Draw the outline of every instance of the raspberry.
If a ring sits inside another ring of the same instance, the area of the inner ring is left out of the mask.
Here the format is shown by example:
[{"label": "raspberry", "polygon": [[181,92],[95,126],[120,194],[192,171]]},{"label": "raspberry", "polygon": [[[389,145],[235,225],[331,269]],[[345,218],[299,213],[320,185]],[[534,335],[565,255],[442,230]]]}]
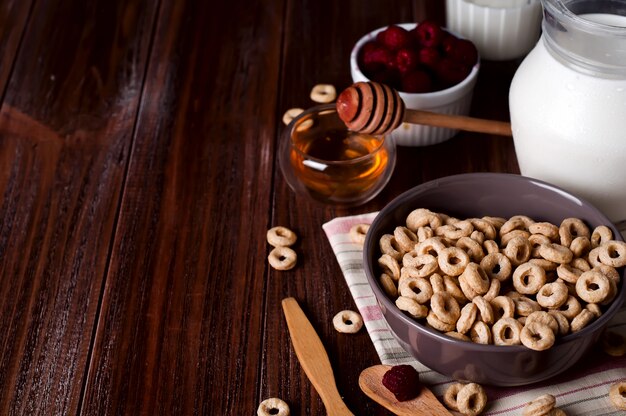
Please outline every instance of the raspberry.
[{"label": "raspberry", "polygon": [[448,87],[457,84],[465,79],[471,71],[471,67],[461,62],[448,58],[442,59],[437,67],[436,74],[444,87]]},{"label": "raspberry", "polygon": [[411,93],[420,93],[431,92],[433,88],[432,80],[430,76],[427,72],[420,70],[415,71],[405,74],[402,78],[402,86],[401,91]]},{"label": "raspberry", "polygon": [[393,53],[387,49],[377,45],[371,45],[361,50],[361,57],[359,65],[364,72],[374,72],[379,71],[387,67],[394,59]]},{"label": "raspberry", "polygon": [[441,56],[437,48],[431,47],[426,47],[419,50],[419,62],[425,66],[432,69],[436,68],[441,58]]},{"label": "raspberry", "polygon": [[393,51],[409,47],[411,44],[411,38],[408,31],[400,27],[395,25],[391,25],[384,30],[378,34],[377,39],[382,45]]},{"label": "raspberry", "polygon": [[444,32],[439,25],[431,21],[425,20],[416,27],[414,33],[420,45],[424,47],[435,47],[439,45],[442,41],[444,36]]},{"label": "raspberry", "polygon": [[447,53],[447,56],[455,60],[465,64],[469,66],[473,66],[477,62],[478,58],[478,53],[476,48],[474,44],[470,41],[463,39],[456,39],[451,48]]},{"label": "raspberry", "polygon": [[383,376],[382,384],[393,393],[398,401],[405,401],[413,399],[419,394],[421,387],[419,380],[419,374],[411,365],[400,365],[391,367]]},{"label": "raspberry", "polygon": [[419,63],[419,58],[417,53],[413,50],[404,48],[399,50],[396,54],[395,61],[395,65],[402,74],[403,74],[416,69]]}]

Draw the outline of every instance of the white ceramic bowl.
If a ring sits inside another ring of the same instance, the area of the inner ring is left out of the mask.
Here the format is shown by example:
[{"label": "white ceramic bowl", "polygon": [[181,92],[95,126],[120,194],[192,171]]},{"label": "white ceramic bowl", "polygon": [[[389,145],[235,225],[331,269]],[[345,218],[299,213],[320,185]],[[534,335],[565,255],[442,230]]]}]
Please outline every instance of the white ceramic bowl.
[{"label": "white ceramic bowl", "polygon": [[[440,113],[449,114],[468,115],[470,110],[474,87],[476,83],[480,65],[480,58],[465,80],[447,89],[429,93],[411,93],[399,92],[407,108],[425,110]],[[406,146],[423,146],[436,144],[448,140],[459,131],[450,129],[402,123],[391,135],[397,145]],[[362,37],[353,47],[350,57],[350,65],[353,82],[370,81],[360,69],[357,62],[358,52],[365,43],[376,38],[376,35],[388,27],[386,26],[375,30]],[[415,23],[397,24],[408,31],[416,27]],[[461,37],[454,32],[449,31],[456,36]]]},{"label": "white ceramic bowl", "polygon": [[500,61],[520,58],[524,56],[534,47],[538,40],[541,32],[542,9],[540,0],[446,0],[446,24],[451,30],[472,41],[476,46],[483,59]]}]

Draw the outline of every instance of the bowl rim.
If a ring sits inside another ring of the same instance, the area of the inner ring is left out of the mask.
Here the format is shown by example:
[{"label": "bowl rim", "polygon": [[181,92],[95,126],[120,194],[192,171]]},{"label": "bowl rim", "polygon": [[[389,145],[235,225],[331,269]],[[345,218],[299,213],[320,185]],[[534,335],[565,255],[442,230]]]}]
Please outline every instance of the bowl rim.
[{"label": "bowl rim", "polygon": [[[468,7],[473,7],[481,9],[484,9],[485,12],[494,13],[506,13],[509,11],[518,11],[537,6],[537,5],[541,5],[541,0],[531,0],[527,3],[525,3],[515,6],[501,7],[493,6],[489,6],[475,3],[472,1],[464,0],[460,0],[461,3],[468,5]],[[446,0],[446,3],[449,4],[456,0]]]},{"label": "bowl rim", "polygon": [[[554,347],[544,351],[534,351],[522,345],[508,346],[488,344],[481,344],[454,339],[434,329],[429,328],[403,313],[397,307],[381,288],[370,266],[367,248],[372,245],[373,233],[368,231],[364,244],[363,257],[363,265],[367,280],[375,295],[377,302],[382,303],[387,311],[382,313],[383,318],[388,325],[386,313],[391,313],[396,316],[409,327],[424,335],[434,338],[443,343],[461,347],[467,350],[484,353],[505,351],[512,352],[532,351],[537,353],[548,352],[555,347],[572,342],[585,337],[594,332],[611,320],[621,307],[626,296],[626,268],[622,271],[621,288],[608,309],[599,317],[579,331],[557,338]],[[408,196],[421,193],[425,190],[436,186],[468,178],[478,181],[485,179],[499,179],[511,182],[529,182],[554,192],[569,199],[576,200],[583,204],[587,205],[590,210],[605,220],[608,227],[613,231],[614,239],[624,241],[619,231],[611,221],[596,207],[583,198],[574,195],[557,186],[541,180],[516,174],[504,173],[482,172],[484,173],[470,173],[451,175],[429,181],[416,186],[397,196],[378,213],[370,226],[369,230],[374,230],[384,217],[391,213],[401,205]]]},{"label": "bowl rim", "polygon": [[[411,93],[397,90],[401,96],[412,97],[419,97],[425,99],[433,99],[440,98],[444,96],[452,95],[460,93],[466,89],[471,87],[477,78],[481,60],[479,53],[478,58],[476,63],[466,78],[462,81],[445,89],[424,93]],[[376,35],[391,25],[386,25],[373,30],[360,37],[354,45],[350,54],[350,66],[353,73],[371,82],[371,79],[362,72],[358,64],[358,53],[362,46],[367,42],[375,39]],[[416,27],[418,23],[397,23],[392,25],[394,25],[410,30]],[[467,39],[457,33],[442,26],[444,30],[461,39]]]}]

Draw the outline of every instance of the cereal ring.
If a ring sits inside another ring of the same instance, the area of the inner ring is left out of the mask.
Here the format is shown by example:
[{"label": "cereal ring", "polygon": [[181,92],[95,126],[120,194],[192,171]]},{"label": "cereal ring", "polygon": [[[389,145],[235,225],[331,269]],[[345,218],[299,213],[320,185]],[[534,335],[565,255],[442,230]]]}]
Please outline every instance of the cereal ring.
[{"label": "cereal ring", "polygon": [[470,330],[469,336],[474,343],[485,344],[492,344],[492,336],[490,328],[485,322],[477,320],[472,326]]},{"label": "cereal ring", "polygon": [[558,266],[558,264],[545,259],[539,258],[532,258],[527,262],[537,265],[543,269],[547,272],[552,271],[556,271]]},{"label": "cereal ring", "polygon": [[512,238],[504,248],[503,252],[507,258],[511,261],[512,265],[517,266],[528,261],[531,255],[531,247],[530,243],[528,239],[521,236]]},{"label": "cereal ring", "polygon": [[297,255],[295,251],[288,247],[276,247],[271,250],[268,256],[268,261],[272,268],[282,271],[289,270],[295,267],[297,260]]},{"label": "cereal ring", "polygon": [[626,336],[622,334],[612,330],[605,330],[601,337],[601,344],[603,349],[605,353],[614,357],[620,357],[626,355]]},{"label": "cereal ring", "polygon": [[477,306],[473,303],[468,303],[461,309],[461,313],[459,318],[456,324],[456,328],[458,332],[464,334],[471,330],[472,327],[476,320],[478,310]]},{"label": "cereal ring", "polygon": [[499,293],[500,292],[501,284],[499,280],[495,279],[491,279],[491,282],[488,291],[484,294],[482,295],[485,300],[490,301],[496,297]]},{"label": "cereal ring", "polygon": [[537,294],[536,297],[537,302],[544,308],[557,308],[564,304],[567,300],[569,295],[567,287],[564,283],[558,282],[551,282],[543,285]]},{"label": "cereal ring", "polygon": [[351,227],[349,233],[352,242],[359,245],[364,246],[365,238],[370,226],[369,224],[356,224]]},{"label": "cereal ring", "polygon": [[296,242],[297,238],[296,234],[288,228],[281,226],[277,226],[268,230],[266,235],[267,241],[269,244],[275,247],[288,247],[292,245]]},{"label": "cereal ring", "polygon": [[488,277],[492,279],[496,279],[502,282],[506,281],[511,276],[512,270],[512,264],[508,257],[503,254],[498,252],[494,252],[486,255],[481,261],[480,264],[481,268],[486,272]]},{"label": "cereal ring", "polygon": [[540,256],[545,259],[557,263],[562,264],[566,264],[571,262],[573,258],[573,254],[571,250],[565,246],[557,244],[547,244],[541,245],[538,249]]},{"label": "cereal ring", "polygon": [[602,264],[595,267],[594,266],[594,270],[598,271],[603,274],[611,280],[614,281],[618,285],[621,279],[620,274],[614,267]]},{"label": "cereal ring", "polygon": [[360,314],[356,312],[349,310],[343,310],[335,315],[333,319],[333,325],[336,330],[341,333],[348,333],[352,334],[358,332],[362,328],[363,324],[363,320]]},{"label": "cereal ring", "polygon": [[459,281],[461,282],[465,281],[476,293],[481,294],[486,293],[489,289],[490,283],[490,279],[485,272],[477,263],[469,262],[462,273],[459,277]]},{"label": "cereal ring", "polygon": [[557,407],[553,408],[546,416],[567,416],[567,413],[563,410]]},{"label": "cereal ring", "polygon": [[570,245],[570,249],[575,257],[582,257],[586,255],[590,251],[591,247],[590,241],[588,237],[581,236],[575,238]]},{"label": "cereal ring", "polygon": [[602,311],[599,305],[594,303],[590,303],[585,306],[585,308],[588,310],[593,314],[596,319],[600,317],[602,315]]},{"label": "cereal ring", "polygon": [[295,118],[303,112],[304,112],[304,109],[300,108],[292,108],[287,110],[284,114],[282,118],[282,120],[285,125],[289,125],[294,118]]},{"label": "cereal ring", "polygon": [[534,235],[541,235],[546,237],[550,240],[555,241],[559,238],[559,228],[555,225],[551,223],[547,222],[538,222],[530,225],[528,228],[529,232]]},{"label": "cereal ring", "polygon": [[390,256],[399,262],[401,260],[403,255],[404,255],[404,251],[401,249],[394,236],[390,234],[385,234],[380,238],[379,243],[380,249],[382,253]]},{"label": "cereal ring", "polygon": [[614,300],[618,293],[618,289],[617,284],[613,279],[608,278],[610,286],[609,293],[605,299],[599,304],[604,306],[608,305]]},{"label": "cereal ring", "polygon": [[479,231],[475,230],[471,233],[470,238],[475,241],[480,245],[482,245],[486,239],[485,238],[484,233],[483,233]]},{"label": "cereal ring", "polygon": [[425,318],[428,314],[428,308],[424,305],[419,304],[418,302],[411,298],[401,296],[396,299],[395,303],[398,308],[402,311],[407,312],[411,316],[416,319]]},{"label": "cereal ring", "polygon": [[590,251],[587,257],[589,263],[592,267],[596,267],[602,264],[603,264],[600,260],[599,255],[600,251],[600,247],[596,247]]},{"label": "cereal ring", "polygon": [[430,275],[436,271],[438,267],[438,263],[436,258],[430,254],[418,255],[416,256],[414,252],[404,254],[402,262],[405,267],[402,268],[404,269],[408,267],[413,269],[411,275],[417,277],[426,277]]},{"label": "cereal ring", "polygon": [[582,308],[581,304],[576,297],[570,295],[567,300],[562,306],[558,308],[558,311],[562,313],[568,320],[572,320],[581,312]]},{"label": "cereal ring", "polygon": [[453,324],[447,323],[439,319],[435,313],[431,310],[428,314],[426,318],[427,323],[433,328],[441,332],[449,332],[455,330],[455,325]]},{"label": "cereal ring", "polygon": [[440,237],[431,237],[421,242],[416,246],[415,250],[417,254],[429,254],[435,256],[437,256],[442,250],[447,248]]},{"label": "cereal ring", "polygon": [[458,302],[448,292],[439,292],[433,294],[430,300],[430,305],[432,312],[436,315],[438,319],[445,323],[455,325],[461,314]]},{"label": "cereal ring", "polygon": [[465,221],[460,221],[453,224],[445,225],[439,227],[434,229],[435,235],[440,236],[453,240],[457,240],[463,237],[469,237],[474,228],[470,221],[464,220]]},{"label": "cereal ring", "polygon": [[529,323],[527,322],[521,331],[520,338],[523,345],[530,349],[537,351],[542,351],[552,347],[555,341],[555,334],[548,326],[538,322],[533,322]]},{"label": "cereal ring", "polygon": [[599,303],[606,299],[610,291],[610,286],[609,279],[601,273],[597,271],[592,270],[582,273],[576,283],[576,292],[579,297],[586,302],[591,303]]},{"label": "cereal ring", "polygon": [[507,296],[500,295],[490,300],[491,305],[493,310],[494,320],[499,320],[503,318],[513,318],[515,314],[515,303],[513,299]]},{"label": "cereal ring", "polygon": [[270,398],[261,402],[257,410],[257,416],[268,416],[272,415],[277,416],[290,416],[290,411],[289,407],[286,402],[278,398]]},{"label": "cereal ring", "polygon": [[555,310],[551,310],[547,312],[556,320],[556,321],[558,325],[558,334],[562,336],[566,335],[568,334],[570,330],[570,326],[569,322],[562,312]]},{"label": "cereal ring", "polygon": [[396,241],[401,249],[405,252],[409,252],[413,250],[418,242],[418,238],[412,231],[405,227],[399,226],[394,229],[394,236]]},{"label": "cereal ring", "polygon": [[513,298],[515,305],[517,315],[524,317],[528,316],[534,312],[541,310],[541,306],[535,301],[525,296],[521,296],[518,298]]},{"label": "cereal ring", "polygon": [[429,281],[433,290],[433,294],[446,291],[445,285],[443,277],[439,274],[437,273],[433,273],[433,274],[429,276]]},{"label": "cereal ring", "polygon": [[493,324],[494,320],[494,316],[493,309],[489,301],[488,301],[481,296],[477,296],[472,299],[472,303],[476,305],[478,309],[477,317],[476,319],[483,322],[487,324]]},{"label": "cereal ring", "polygon": [[416,232],[418,239],[418,241],[421,242],[425,241],[425,240],[434,236],[434,232],[430,227],[426,226],[422,227],[419,227]]},{"label": "cereal ring", "polygon": [[473,239],[469,237],[462,237],[456,242],[456,247],[457,247],[465,251],[469,255],[471,260],[478,263],[485,257],[483,249],[479,243]]},{"label": "cereal ring", "polygon": [[465,298],[471,301],[474,297],[481,295],[473,289],[469,284],[466,279],[462,278],[459,277],[459,285],[461,290],[464,295]]},{"label": "cereal ring", "polygon": [[599,247],[598,257],[602,264],[608,265],[614,267],[621,267],[626,265],[626,242],[620,241],[612,240],[606,243],[605,243]]},{"label": "cereal ring", "polygon": [[398,292],[404,297],[407,297],[413,299],[419,303],[423,304],[429,301],[433,294],[433,291],[429,281],[422,277],[404,277],[399,280]]},{"label": "cereal ring", "polygon": [[337,94],[336,95],[336,90],[334,86],[330,84],[316,84],[312,89],[310,93],[310,97],[312,101],[320,103],[329,103],[333,102],[336,98]]},{"label": "cereal ring", "polygon": [[538,322],[549,327],[555,334],[558,332],[559,328],[556,318],[551,315],[545,311],[536,311],[527,316],[525,323],[527,325],[533,322]]},{"label": "cereal ring", "polygon": [[459,409],[457,405],[457,398],[458,392],[465,386],[461,383],[452,383],[446,390],[443,397],[443,401],[447,408],[451,410],[458,411]]},{"label": "cereal ring", "polygon": [[560,264],[556,269],[558,277],[563,280],[569,283],[575,284],[578,279],[583,272],[582,270],[576,268],[566,264]]},{"label": "cereal ring", "polygon": [[460,390],[457,395],[457,404],[459,411],[465,415],[472,416],[479,415],[484,409],[487,403],[487,396],[483,388],[479,385],[475,383],[469,383]]},{"label": "cereal ring", "polygon": [[463,303],[467,302],[467,299],[461,289],[460,289],[458,281],[454,277],[443,275],[443,280],[446,292],[450,293],[458,302]]},{"label": "cereal ring", "polygon": [[421,208],[413,210],[407,217],[406,222],[407,229],[408,228],[415,233],[419,227],[428,226],[433,230],[434,230],[442,225],[442,220],[439,215],[427,209]]},{"label": "cereal ring", "polygon": [[549,394],[545,394],[536,398],[530,402],[525,406],[523,411],[522,416],[541,416],[548,415],[555,406],[556,404],[556,399],[553,395]]},{"label": "cereal ring", "polygon": [[455,331],[449,331],[444,334],[450,337],[463,341],[467,342],[471,342],[471,339],[465,335],[457,332]]},{"label": "cereal ring", "polygon": [[546,282],[546,273],[544,269],[532,263],[524,263],[515,269],[512,280],[514,288],[521,294],[536,294],[539,290]]},{"label": "cereal ring", "polygon": [[527,239],[531,238],[530,237],[530,233],[526,231],[522,230],[514,230],[502,236],[500,240],[500,246],[502,247],[506,247],[511,240],[515,238],[520,237]]},{"label": "cereal ring", "polygon": [[400,267],[398,261],[394,258],[388,254],[383,254],[378,260],[378,265],[383,269],[383,273],[388,274],[394,281],[398,281],[400,277]]},{"label": "cereal ring", "polygon": [[515,230],[519,230],[528,231],[530,226],[536,222],[529,217],[520,215],[517,215],[512,217],[503,224],[500,228],[500,235],[501,237],[510,232]]},{"label": "cereal ring", "polygon": [[492,225],[493,225],[497,233],[501,229],[502,225],[507,222],[507,218],[497,217],[485,216],[481,218]]},{"label": "cereal ring", "polygon": [[551,242],[550,238],[544,235],[538,234],[532,234],[528,239],[531,245],[531,256],[534,257],[540,257],[539,252],[539,247],[544,244],[550,244]]},{"label": "cereal ring", "polygon": [[583,271],[587,271],[591,269],[591,267],[588,261],[583,258],[574,258],[570,264],[571,266]]},{"label": "cereal ring", "polygon": [[604,225],[600,225],[594,229],[590,238],[591,246],[593,249],[613,239],[613,234],[610,228]]},{"label": "cereal ring", "polygon": [[626,381],[623,381],[612,384],[610,388],[609,396],[615,408],[622,410],[626,410]]},{"label": "cereal ring", "polygon": [[579,314],[574,317],[571,322],[570,326],[572,334],[579,331],[585,327],[593,320],[594,316],[592,312],[587,309],[582,309]]},{"label": "cereal ring", "polygon": [[437,258],[438,260],[439,268],[446,274],[452,276],[457,276],[462,274],[469,262],[469,256],[462,250],[456,247],[447,247],[440,251]]},{"label": "cereal ring", "polygon": [[487,254],[498,253],[499,253],[499,247],[497,243],[493,240],[487,240],[485,241],[484,241],[483,245]]},{"label": "cereal ring", "polygon": [[565,218],[562,222],[559,228],[559,233],[561,245],[569,248],[574,238],[581,236],[590,238],[590,233],[589,228],[585,225],[583,221],[577,218]]},{"label": "cereal ring", "polygon": [[394,299],[398,296],[398,293],[397,288],[393,280],[388,274],[384,273],[383,272],[380,276],[379,281],[383,289],[388,296]]},{"label": "cereal ring", "polygon": [[495,345],[520,345],[521,341],[520,336],[521,336],[522,324],[512,317],[505,317],[496,321],[492,328],[493,340]]},{"label": "cereal ring", "polygon": [[473,219],[468,219],[473,226],[475,230],[483,233],[485,239],[489,240],[493,240],[497,237],[497,232],[495,226],[487,220],[483,219],[475,218],[471,218]]}]

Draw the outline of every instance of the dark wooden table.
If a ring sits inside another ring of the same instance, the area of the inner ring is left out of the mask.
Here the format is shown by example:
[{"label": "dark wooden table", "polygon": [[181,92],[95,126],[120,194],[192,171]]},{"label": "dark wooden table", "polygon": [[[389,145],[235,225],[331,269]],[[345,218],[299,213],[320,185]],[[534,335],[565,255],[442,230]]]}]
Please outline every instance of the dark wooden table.
[{"label": "dark wooden table", "polygon": [[[428,17],[445,24],[444,1],[231,0],[222,2],[179,0],[1,0],[0,5],[0,82],[2,102],[0,123],[0,414],[5,415],[192,415],[253,415],[262,399],[274,396],[287,400],[294,415],[323,415],[324,407],[296,360],[279,303],[290,295],[300,302],[328,350],[339,388],[350,408],[358,415],[388,414],[361,393],[356,380],[361,369],[379,362],[366,330],[352,336],[337,336],[331,318],[339,310],[355,307],[321,225],[334,217],[377,210],[406,189],[434,178],[471,171],[519,172],[511,139],[464,133],[443,144],[422,148],[400,148],[396,170],[387,188],[372,202],[354,209],[335,209],[299,200],[285,184],[275,159],[283,125],[280,118],[287,108],[310,106],[309,91],[316,83],[332,83],[342,90],[351,83],[347,57],[353,44],[363,33],[390,23],[418,21]],[[518,62],[483,62],[471,114],[508,121],[507,89]],[[298,268],[279,273],[267,267],[266,229],[278,224],[291,227],[300,235]]]}]

